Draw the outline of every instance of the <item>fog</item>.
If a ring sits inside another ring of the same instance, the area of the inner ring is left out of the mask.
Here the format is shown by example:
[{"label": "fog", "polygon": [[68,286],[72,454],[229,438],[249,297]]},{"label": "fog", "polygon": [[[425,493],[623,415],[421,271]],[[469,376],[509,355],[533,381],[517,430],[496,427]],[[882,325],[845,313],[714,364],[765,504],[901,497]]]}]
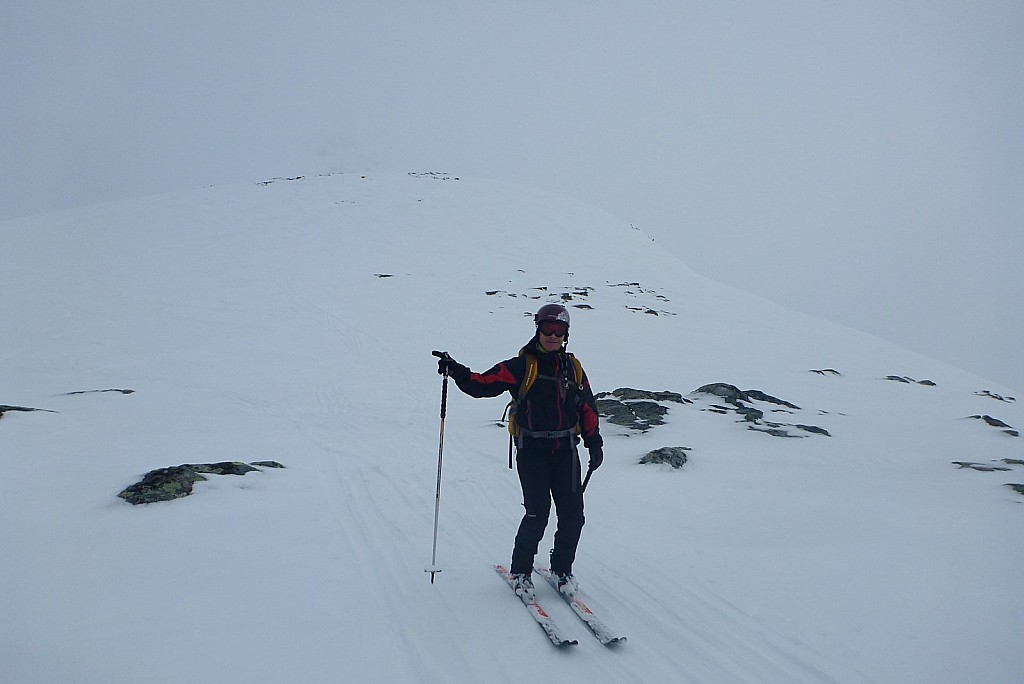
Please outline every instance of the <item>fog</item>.
[{"label": "fog", "polygon": [[[1021,299],[1024,157],[1024,6],[1019,2],[760,2],[738,3],[562,1],[558,2],[126,2],[69,3],[5,0],[0,12],[0,220],[171,190],[323,172],[440,171],[542,187],[598,205],[648,234],[699,272],[801,310],[867,331],[990,378],[996,386],[1023,389]],[[503,249],[522,254],[512,234]]]}]

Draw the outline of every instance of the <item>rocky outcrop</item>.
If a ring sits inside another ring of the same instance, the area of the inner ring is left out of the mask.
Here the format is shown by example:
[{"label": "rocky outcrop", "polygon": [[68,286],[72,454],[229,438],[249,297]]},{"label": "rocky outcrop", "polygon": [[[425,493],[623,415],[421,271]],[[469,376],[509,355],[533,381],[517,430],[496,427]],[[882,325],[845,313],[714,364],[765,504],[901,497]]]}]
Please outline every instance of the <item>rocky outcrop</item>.
[{"label": "rocky outcrop", "polygon": [[[823,428],[814,425],[785,423],[765,420],[765,410],[777,413],[794,413],[802,410],[801,407],[758,390],[742,390],[735,386],[727,383],[713,383],[702,386],[694,391],[693,395],[702,394],[721,398],[726,405],[712,404],[705,409],[714,413],[725,414],[734,413],[742,418],[741,422],[749,422],[748,429],[783,438],[800,438],[808,435],[791,432],[793,430],[815,435],[831,436],[829,432]],[[780,409],[769,406],[758,408],[755,403],[774,405]]]},{"label": "rocky outcrop", "polygon": [[1002,429],[1002,432],[1013,437],[1019,437],[1020,432],[1004,422],[989,415],[985,414],[986,415],[976,415],[968,416],[968,418],[982,421],[991,427]]},{"label": "rocky outcrop", "polygon": [[221,475],[241,475],[258,470],[262,467],[273,468],[285,467],[276,461],[258,461],[251,464],[239,462],[223,462],[207,464],[186,464],[158,469],[149,472],[138,482],[121,491],[117,496],[134,505],[174,500],[192,494],[194,482],[207,480],[206,474]]},{"label": "rocky outcrop", "polygon": [[5,405],[0,405],[0,418],[2,418],[6,412],[32,412],[41,411],[53,413],[57,412],[46,409],[44,409],[29,407]]},{"label": "rocky outcrop", "polygon": [[680,468],[687,462],[688,458],[687,452],[692,450],[688,447],[663,447],[649,452],[641,459],[639,464],[667,464],[674,468]]},{"label": "rocky outcrop", "polygon": [[669,409],[662,404],[666,402],[683,404],[690,403],[681,394],[667,391],[655,392],[630,388],[619,388],[610,393],[601,393],[595,396],[599,414],[607,422],[644,433],[652,427],[663,424]]}]

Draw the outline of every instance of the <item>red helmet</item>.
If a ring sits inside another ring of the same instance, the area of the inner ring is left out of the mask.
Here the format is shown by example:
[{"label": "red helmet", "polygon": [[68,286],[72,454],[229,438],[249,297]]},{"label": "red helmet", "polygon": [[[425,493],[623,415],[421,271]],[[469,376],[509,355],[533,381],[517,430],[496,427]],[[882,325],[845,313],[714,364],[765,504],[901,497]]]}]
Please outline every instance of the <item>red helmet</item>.
[{"label": "red helmet", "polygon": [[568,329],[570,322],[569,314],[566,308],[559,304],[546,304],[539,309],[534,317],[535,324],[540,325],[542,322],[549,321],[563,322]]}]

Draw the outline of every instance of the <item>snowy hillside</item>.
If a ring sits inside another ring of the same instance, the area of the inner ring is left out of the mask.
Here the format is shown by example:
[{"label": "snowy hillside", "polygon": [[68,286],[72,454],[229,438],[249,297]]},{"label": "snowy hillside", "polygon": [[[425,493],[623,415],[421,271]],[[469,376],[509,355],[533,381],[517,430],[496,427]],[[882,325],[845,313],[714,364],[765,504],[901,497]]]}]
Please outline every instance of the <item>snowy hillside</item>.
[{"label": "snowy hillside", "polygon": [[[720,283],[700,278],[637,230],[587,206],[538,190],[437,174],[308,177],[144,198],[0,223],[0,316],[4,331],[0,354],[0,681],[15,684],[62,682],[900,682],[1021,682],[1024,674],[1019,636],[1024,625],[1024,497],[1005,484],[1024,483],[1024,402],[1008,389],[862,334],[752,298],[727,284],[741,276],[722,263]],[[533,332],[529,315],[547,300],[573,307],[571,349],[582,359],[596,392],[628,388],[680,393],[686,401],[663,401],[664,423],[643,431],[604,422],[606,461],[587,489],[587,521],[575,570],[591,605],[629,641],[610,649],[598,644],[553,593],[539,593],[554,618],[581,643],[556,651],[489,566],[507,561],[522,508],[517,478],[508,468],[502,399],[472,400],[451,387],[446,424],[436,583],[429,582],[441,387],[431,349],[444,349],[477,371],[514,354]],[[151,470],[183,463],[279,461],[244,475],[211,475],[181,500],[133,506],[116,495]],[[712,382],[763,392],[787,404],[752,398],[738,405],[696,390]],[[637,464],[651,449],[688,447],[684,467]],[[754,408],[765,415],[753,422],[737,411]]]}]

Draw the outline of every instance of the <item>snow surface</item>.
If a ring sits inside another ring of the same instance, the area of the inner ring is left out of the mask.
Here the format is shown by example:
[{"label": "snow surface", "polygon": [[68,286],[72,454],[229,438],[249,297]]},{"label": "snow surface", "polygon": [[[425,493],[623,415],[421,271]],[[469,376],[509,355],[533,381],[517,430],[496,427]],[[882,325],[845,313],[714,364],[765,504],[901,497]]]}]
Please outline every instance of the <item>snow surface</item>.
[{"label": "snow surface", "polygon": [[[311,177],[150,197],[0,223],[1,404],[53,410],[6,413],[0,423],[0,682],[96,682],[1004,682],[1023,682],[1024,499],[1003,484],[1024,481],[1024,470],[980,472],[951,464],[1024,458],[1023,442],[968,416],[985,413],[1024,428],[1024,401],[1001,402],[976,392],[1015,393],[856,331],[790,311],[697,275],[642,234],[594,208],[537,190],[436,174]],[[640,435],[605,423],[606,461],[587,489],[587,519],[576,569],[591,606],[629,642],[603,648],[545,586],[539,596],[580,646],[556,651],[489,566],[508,560],[521,509],[517,478],[508,470],[502,399],[473,400],[450,387],[446,425],[436,584],[429,582],[441,387],[431,349],[445,349],[478,371],[514,354],[532,333],[531,311],[579,288],[570,341],[598,392],[625,386],[683,393],[715,381],[761,390],[802,407],[770,419],[822,426],[833,435],[785,439],[747,430],[737,417],[704,410],[721,401],[691,395],[694,405],[672,405],[665,424]],[[184,500],[132,507],[115,495],[150,469],[221,460],[279,460],[287,469],[211,478]],[[683,469],[637,465],[641,456],[662,445],[693,448]],[[884,380],[887,374],[933,380],[935,387]],[[116,388],[133,392],[67,393]]]}]

